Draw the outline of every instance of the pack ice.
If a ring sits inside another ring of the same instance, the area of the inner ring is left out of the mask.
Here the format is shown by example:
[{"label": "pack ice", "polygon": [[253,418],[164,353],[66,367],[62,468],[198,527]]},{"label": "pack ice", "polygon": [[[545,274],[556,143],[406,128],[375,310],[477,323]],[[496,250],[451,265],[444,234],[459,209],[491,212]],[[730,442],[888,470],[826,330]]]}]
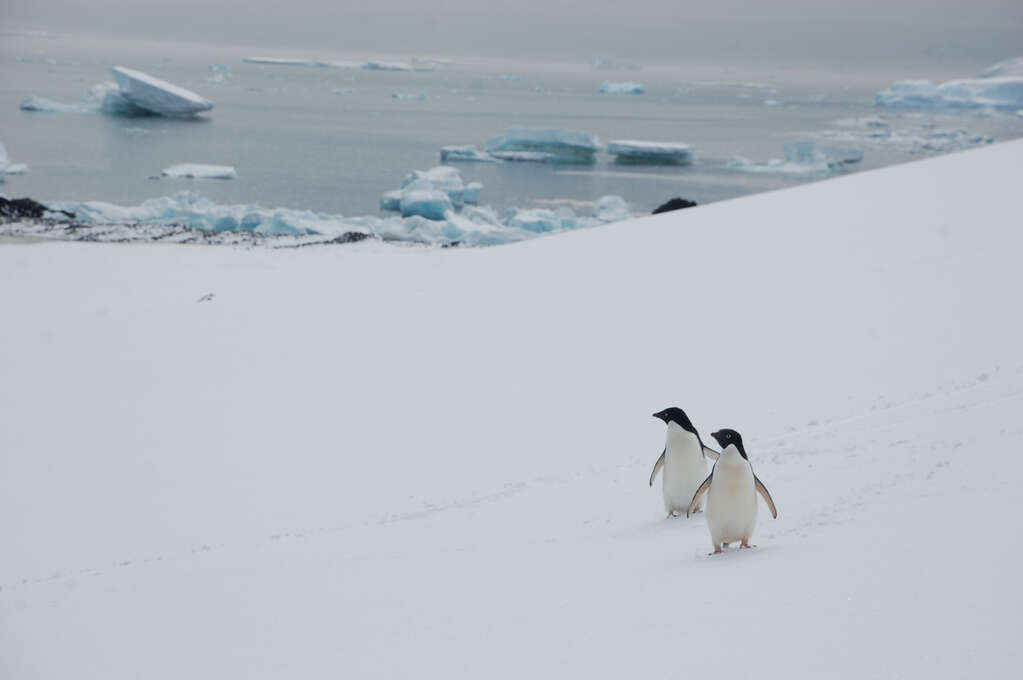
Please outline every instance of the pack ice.
[{"label": "pack ice", "polygon": [[[511,127],[502,134],[488,141],[485,146],[486,151],[500,158],[499,154],[509,152],[525,152],[549,154],[549,157],[532,158],[528,160],[549,160],[557,162],[580,163],[592,163],[596,152],[600,150],[601,146],[596,136],[584,131],[568,129]],[[519,157],[514,160],[525,160]]]},{"label": "pack ice", "polygon": [[645,93],[645,88],[642,83],[628,81],[624,82],[620,82],[604,81],[600,88],[600,93],[605,94],[623,94],[640,95]]},{"label": "pack ice", "polygon": [[187,163],[182,163],[171,166],[162,170],[162,175],[167,177],[197,179],[197,178],[214,179],[233,179],[237,177],[237,173],[234,167],[230,166]]},{"label": "pack ice", "polygon": [[899,80],[887,89],[877,93],[875,99],[876,106],[918,108],[996,108],[1017,109],[1023,106],[1023,58],[1015,58],[991,66],[982,73],[981,77],[951,80],[937,85],[929,80]]},{"label": "pack ice", "polygon": [[651,164],[669,164],[686,165],[691,164],[693,160],[692,149],[690,145],[681,143],[627,140],[615,140],[607,142],[607,153],[614,156],[617,162]]},{"label": "pack ice", "polygon": [[442,163],[449,162],[497,162],[500,160],[491,154],[480,150],[476,147],[472,145],[452,145],[443,147],[440,149],[440,159]]}]

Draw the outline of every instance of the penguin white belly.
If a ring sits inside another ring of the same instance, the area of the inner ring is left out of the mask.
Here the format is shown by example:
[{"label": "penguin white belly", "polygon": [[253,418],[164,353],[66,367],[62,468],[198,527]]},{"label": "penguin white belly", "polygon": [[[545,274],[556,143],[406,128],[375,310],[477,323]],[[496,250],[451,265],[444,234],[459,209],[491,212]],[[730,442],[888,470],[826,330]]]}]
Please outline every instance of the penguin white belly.
[{"label": "penguin white belly", "polygon": [[662,487],[665,511],[670,514],[685,514],[694,494],[707,475],[707,467],[699,439],[693,434],[683,429],[674,423],[669,423],[664,464],[662,475]]},{"label": "penguin white belly", "polygon": [[715,467],[711,484],[707,494],[707,504],[706,515],[714,546],[718,548],[721,544],[749,540],[755,528],[758,508],[753,474],[749,463],[735,452],[728,455],[722,454]]}]

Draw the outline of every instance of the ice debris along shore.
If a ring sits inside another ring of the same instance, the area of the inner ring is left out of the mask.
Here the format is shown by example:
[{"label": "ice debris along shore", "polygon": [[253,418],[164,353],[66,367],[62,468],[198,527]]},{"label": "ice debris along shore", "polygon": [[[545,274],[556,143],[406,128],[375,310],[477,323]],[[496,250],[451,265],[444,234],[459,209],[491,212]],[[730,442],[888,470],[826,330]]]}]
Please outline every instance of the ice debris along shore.
[{"label": "ice debris along shore", "polygon": [[[376,216],[348,217],[299,209],[269,208],[250,204],[220,205],[191,191],[182,191],[169,196],[150,199],[137,206],[124,206],[98,201],[80,202],[72,201],[50,202],[45,205],[51,212],[43,222],[21,221],[0,225],[0,235],[27,235],[56,239],[119,242],[145,242],[149,241],[255,245],[286,247],[324,243],[346,243],[367,238],[432,245],[492,246],[525,240],[544,234],[590,227],[630,218],[627,204],[620,196],[604,196],[594,203],[592,216],[580,216],[570,209],[509,208],[502,217],[492,207],[465,205],[461,211],[448,210],[441,219],[429,219],[421,215],[380,217]],[[470,183],[463,190],[463,203],[467,194],[479,190]],[[71,218],[57,211],[73,213]]]},{"label": "ice debris along shore", "polygon": [[692,147],[688,144],[680,143],[628,140],[612,140],[607,143],[607,153],[615,157],[617,163],[647,164],[690,165],[693,161]]},{"label": "ice debris along shore", "polygon": [[846,147],[821,145],[809,140],[799,140],[783,145],[785,159],[771,159],[765,164],[758,164],[747,158],[740,156],[734,156],[726,163],[729,169],[745,172],[808,175],[829,173],[843,168],[847,165],[860,162],[863,156],[862,150]]},{"label": "ice debris along shore", "polygon": [[169,167],[162,170],[161,175],[167,177],[176,178],[199,179],[233,179],[237,178],[237,172],[233,166],[213,165],[189,163],[181,163]]},{"label": "ice debris along shore", "polygon": [[985,70],[980,77],[951,80],[937,85],[929,80],[899,80],[890,87],[877,93],[875,100],[876,106],[931,109],[946,108],[985,108],[1014,110],[1023,107],[1023,56],[993,65]]},{"label": "ice debris along shore", "polygon": [[160,115],[169,117],[190,118],[213,108],[213,104],[196,93],[141,72],[120,66],[116,66],[110,69],[117,83],[104,82],[93,86],[79,104],[66,104],[40,97],[33,96],[23,100],[21,110],[32,111],[84,113],[104,113],[109,115],[130,116]]},{"label": "ice debris along shore", "polygon": [[961,128],[939,128],[925,119],[921,121],[913,117],[898,115],[890,121],[876,116],[840,119],[834,122],[840,129],[819,131],[812,136],[828,140],[833,143],[856,144],[888,149],[894,148],[909,154],[941,153],[962,150],[993,143],[995,137]]},{"label": "ice debris along shore", "polygon": [[380,206],[382,210],[401,212],[403,217],[419,216],[434,220],[444,220],[449,212],[462,208],[465,203],[473,204],[477,202],[483,184],[476,182],[465,184],[458,170],[449,166],[438,166],[426,171],[413,171],[404,178],[399,189],[385,193],[380,198]]},{"label": "ice debris along shore", "polygon": [[617,94],[640,95],[645,94],[645,88],[643,84],[636,82],[620,82],[604,81],[599,90],[601,94]]}]

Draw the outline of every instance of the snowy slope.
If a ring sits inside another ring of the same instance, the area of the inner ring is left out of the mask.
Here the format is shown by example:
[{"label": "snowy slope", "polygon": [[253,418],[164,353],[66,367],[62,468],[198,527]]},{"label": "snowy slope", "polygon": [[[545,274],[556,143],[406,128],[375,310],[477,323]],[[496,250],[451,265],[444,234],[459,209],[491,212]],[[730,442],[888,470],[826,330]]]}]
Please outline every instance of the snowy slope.
[{"label": "snowy slope", "polygon": [[[293,251],[71,243],[0,243],[0,466],[0,678],[675,677],[1006,677],[1020,657],[1015,641],[1019,606],[1023,353],[1018,196],[1022,141],[495,249],[438,250],[373,243]],[[647,477],[663,443],[663,425],[649,414],[673,403],[684,407],[702,431],[731,426],[743,433],[755,469],[778,503],[777,521],[761,510],[755,549],[712,557],[704,518],[667,520]]]}]

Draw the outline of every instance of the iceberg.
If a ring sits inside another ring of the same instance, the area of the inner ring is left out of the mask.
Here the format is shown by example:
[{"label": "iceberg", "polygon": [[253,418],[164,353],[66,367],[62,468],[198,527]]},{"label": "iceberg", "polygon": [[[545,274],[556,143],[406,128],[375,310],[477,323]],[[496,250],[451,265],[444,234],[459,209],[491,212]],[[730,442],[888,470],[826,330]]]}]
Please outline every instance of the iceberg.
[{"label": "iceberg", "polygon": [[692,163],[693,159],[692,149],[690,145],[682,143],[644,141],[630,140],[614,140],[607,143],[607,152],[615,157],[616,162],[622,163],[687,165]]},{"label": "iceberg", "polygon": [[406,100],[415,100],[422,101],[426,99],[426,96],[424,92],[412,93],[405,93],[393,92],[391,96],[393,99]]},{"label": "iceberg", "polygon": [[218,84],[226,82],[231,77],[231,72],[230,67],[222,63],[210,64],[208,68],[211,75],[207,79],[208,83]]},{"label": "iceberg", "polygon": [[617,60],[610,58],[597,56],[592,60],[591,64],[593,68],[598,70],[637,71],[642,70],[642,66],[631,62]]},{"label": "iceberg", "polygon": [[118,85],[112,82],[103,82],[93,86],[79,104],[67,104],[36,96],[31,96],[22,101],[20,108],[26,111],[93,114],[98,113],[127,117],[135,117],[156,115],[155,112],[139,107],[123,95]]},{"label": "iceberg", "polygon": [[621,196],[613,195],[609,195],[600,198],[596,203],[594,210],[594,217],[598,220],[604,223],[626,220],[631,216],[626,202]]},{"label": "iceberg", "polygon": [[419,216],[432,220],[444,220],[447,214],[453,210],[453,204],[448,194],[441,190],[421,188],[402,190],[400,200],[400,212],[403,217]]},{"label": "iceberg", "polygon": [[440,159],[442,163],[447,162],[498,162],[499,159],[488,153],[480,150],[471,145],[454,145],[442,147],[440,151]]},{"label": "iceberg", "polygon": [[5,175],[13,175],[24,174],[28,172],[28,166],[21,163],[11,163],[5,147],[0,141],[0,183],[4,183]]},{"label": "iceberg", "polygon": [[605,94],[625,94],[640,95],[645,93],[645,88],[641,83],[635,82],[620,82],[604,81],[600,88],[600,93]]},{"label": "iceberg", "polygon": [[418,57],[413,57],[411,61],[414,65],[425,66],[452,66],[456,63],[453,59],[443,58]]},{"label": "iceberg", "polygon": [[[509,152],[534,152],[549,154],[549,158],[543,159],[556,162],[579,163],[593,163],[594,154],[602,148],[599,141],[594,135],[580,130],[543,128],[511,127],[507,129],[504,134],[494,138],[486,143],[485,150],[501,159],[500,153]],[[514,160],[524,160],[522,157]]]},{"label": "iceberg", "polygon": [[249,63],[268,65],[295,66],[314,66],[318,63],[314,60],[302,59],[267,57],[244,57],[243,61]]},{"label": "iceberg", "polygon": [[176,117],[190,117],[213,108],[212,103],[193,92],[136,70],[118,66],[110,69],[120,89],[120,93],[134,105],[161,115]]},{"label": "iceberg", "polygon": [[459,209],[466,203],[477,203],[482,184],[475,182],[465,185],[458,170],[449,166],[438,166],[426,171],[413,171],[404,178],[399,189],[387,192],[380,196],[380,209],[387,211],[400,211],[404,217],[415,215],[436,220],[445,219],[445,215],[452,210]]},{"label": "iceberg", "polygon": [[888,88],[877,93],[875,99],[876,106],[887,107],[924,108],[934,109],[943,108],[1005,108],[1016,109],[1023,105],[1023,76],[993,76],[980,78],[951,80],[937,85],[928,80],[904,80],[898,81]]},{"label": "iceberg", "polygon": [[1009,76],[1023,76],[1023,57],[1017,57],[993,65],[982,72],[980,77],[985,78]]},{"label": "iceberg", "polygon": [[21,163],[10,163],[3,172],[9,175],[19,175],[26,174],[29,169],[27,164]]},{"label": "iceberg", "polygon": [[736,155],[731,157],[726,165],[729,169],[746,172],[798,175],[826,174],[843,169],[847,165],[861,161],[864,154],[861,150],[849,147],[820,145],[813,141],[799,140],[784,145],[785,160],[771,159],[765,164],[758,164],[747,158]]},{"label": "iceberg", "polygon": [[432,71],[433,67],[430,65],[399,62],[368,61],[360,67],[365,70],[380,71]]},{"label": "iceberg", "polygon": [[196,179],[194,178],[217,179],[235,179],[237,175],[235,168],[231,166],[196,164],[188,163],[174,165],[170,167],[163,169],[161,174],[167,177]]},{"label": "iceberg", "polygon": [[479,194],[483,187],[482,183],[476,182],[471,182],[466,184],[463,193],[463,202],[466,204],[477,204],[479,199]]}]

